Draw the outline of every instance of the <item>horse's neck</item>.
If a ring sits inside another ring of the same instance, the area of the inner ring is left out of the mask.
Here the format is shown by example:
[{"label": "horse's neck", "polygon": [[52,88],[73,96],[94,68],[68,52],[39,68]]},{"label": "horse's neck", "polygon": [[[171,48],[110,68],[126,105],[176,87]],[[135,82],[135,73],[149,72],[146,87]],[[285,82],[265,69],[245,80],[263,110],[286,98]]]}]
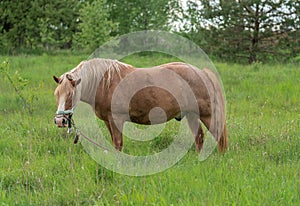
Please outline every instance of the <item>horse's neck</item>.
[{"label": "horse's neck", "polygon": [[84,74],[83,72],[84,71],[80,72],[79,76],[81,79],[81,83],[79,88],[81,93],[80,100],[89,104],[92,106],[94,105],[95,98],[97,90],[100,80],[97,75],[92,72],[88,74]]}]

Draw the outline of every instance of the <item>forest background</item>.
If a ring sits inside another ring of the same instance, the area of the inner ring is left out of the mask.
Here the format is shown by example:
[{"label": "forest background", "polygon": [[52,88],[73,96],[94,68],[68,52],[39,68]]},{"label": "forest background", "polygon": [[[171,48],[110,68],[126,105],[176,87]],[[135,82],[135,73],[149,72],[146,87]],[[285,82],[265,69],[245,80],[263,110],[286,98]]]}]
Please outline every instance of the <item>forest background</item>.
[{"label": "forest background", "polygon": [[209,56],[218,60],[243,63],[300,61],[300,5],[299,1],[289,0],[225,0],[210,1],[206,0],[188,0],[184,1],[174,0],[150,0],[146,1],[140,0],[98,0],[94,1],[88,0],[54,0],[50,1],[38,0],[29,0],[19,1],[1,0],[0,5],[0,52],[4,55],[12,55],[22,53],[40,54],[44,52],[56,52],[62,50],[69,50],[86,53],[91,52],[112,38],[131,32],[146,30],[160,30],[169,31],[186,37],[200,46]]}]

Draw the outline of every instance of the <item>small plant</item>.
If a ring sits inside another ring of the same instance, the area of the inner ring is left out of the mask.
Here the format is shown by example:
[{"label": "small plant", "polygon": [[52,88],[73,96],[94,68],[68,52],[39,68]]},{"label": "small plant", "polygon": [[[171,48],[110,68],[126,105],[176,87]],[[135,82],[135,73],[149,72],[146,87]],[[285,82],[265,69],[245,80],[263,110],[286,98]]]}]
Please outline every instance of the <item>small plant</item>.
[{"label": "small plant", "polygon": [[252,63],[252,67],[254,71],[259,71],[260,69],[261,66],[262,68],[262,62],[258,61],[256,61]]},{"label": "small plant", "polygon": [[33,112],[32,103],[34,96],[31,95],[31,97],[27,98],[22,94],[22,92],[27,85],[28,87],[29,82],[28,80],[22,77],[18,71],[14,71],[16,72],[12,75],[9,71],[10,70],[9,63],[8,61],[3,61],[0,66],[0,73],[1,73],[5,74],[3,75],[4,79],[8,81],[8,82],[13,88],[16,93],[21,100],[24,106],[30,115]]}]

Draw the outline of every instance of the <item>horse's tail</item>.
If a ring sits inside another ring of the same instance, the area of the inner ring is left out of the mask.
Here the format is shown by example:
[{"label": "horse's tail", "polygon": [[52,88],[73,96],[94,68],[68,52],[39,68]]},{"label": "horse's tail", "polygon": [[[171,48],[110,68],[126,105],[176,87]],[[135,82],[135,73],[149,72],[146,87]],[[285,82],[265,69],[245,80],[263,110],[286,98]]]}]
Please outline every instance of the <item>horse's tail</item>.
[{"label": "horse's tail", "polygon": [[212,104],[212,117],[211,124],[209,129],[212,133],[218,143],[218,148],[220,153],[222,153],[226,151],[228,147],[228,138],[226,124],[226,113],[225,98],[223,95],[222,88],[218,79],[215,73],[208,69],[204,69],[203,71],[207,74],[208,78],[211,82],[211,88],[208,92],[210,93]]},{"label": "horse's tail", "polygon": [[223,132],[222,133],[220,138],[218,142],[218,149],[220,153],[224,153],[227,150],[228,146],[228,137],[227,133],[226,122],[224,122]]}]

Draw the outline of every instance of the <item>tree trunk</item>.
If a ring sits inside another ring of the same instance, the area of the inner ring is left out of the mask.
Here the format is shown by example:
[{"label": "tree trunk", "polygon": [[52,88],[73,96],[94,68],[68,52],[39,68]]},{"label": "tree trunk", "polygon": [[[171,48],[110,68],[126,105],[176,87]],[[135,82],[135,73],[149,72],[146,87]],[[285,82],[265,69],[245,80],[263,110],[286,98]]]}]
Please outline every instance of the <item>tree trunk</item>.
[{"label": "tree trunk", "polygon": [[259,4],[256,4],[255,18],[254,25],[254,29],[252,39],[250,51],[250,54],[248,60],[249,63],[252,63],[257,61],[257,56],[259,40],[260,25],[259,16],[260,15],[259,10]]}]

